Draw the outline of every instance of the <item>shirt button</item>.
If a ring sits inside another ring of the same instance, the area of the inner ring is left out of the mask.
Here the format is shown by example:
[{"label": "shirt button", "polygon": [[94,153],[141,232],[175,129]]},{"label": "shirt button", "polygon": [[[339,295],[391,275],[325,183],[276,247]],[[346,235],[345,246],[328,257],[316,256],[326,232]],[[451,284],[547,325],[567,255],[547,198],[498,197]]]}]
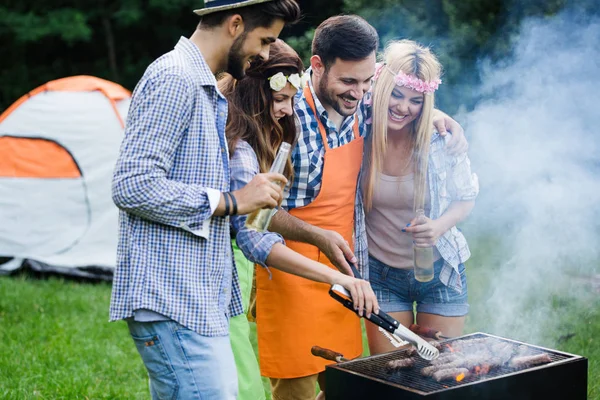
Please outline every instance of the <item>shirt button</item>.
[{"label": "shirt button", "polygon": [[222,153],[225,153],[225,149],[223,147],[221,150]]},{"label": "shirt button", "polygon": [[222,112],[220,112],[219,115],[222,119],[224,117],[224,113]]}]

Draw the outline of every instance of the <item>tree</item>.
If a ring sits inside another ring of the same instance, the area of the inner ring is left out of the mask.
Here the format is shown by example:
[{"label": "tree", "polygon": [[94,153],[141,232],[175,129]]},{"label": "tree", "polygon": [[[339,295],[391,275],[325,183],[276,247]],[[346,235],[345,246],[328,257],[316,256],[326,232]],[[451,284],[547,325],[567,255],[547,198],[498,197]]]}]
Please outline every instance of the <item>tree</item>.
[{"label": "tree", "polygon": [[[0,78],[0,110],[5,108],[23,94],[50,80],[72,75],[88,74],[115,81],[130,89],[134,87],[148,65],[156,58],[171,49],[180,36],[189,36],[196,27],[199,18],[191,11],[198,6],[198,0],[100,0],[93,2],[78,0],[4,0],[0,8],[0,58],[3,62]],[[597,0],[427,0],[418,1],[399,0],[301,0],[304,19],[294,26],[285,28],[281,36],[295,48],[308,66],[311,44],[315,27],[328,17],[343,12],[360,14],[378,29],[383,43],[395,38],[410,38],[432,47],[445,67],[444,82],[437,96],[439,107],[451,113],[461,104],[471,107],[478,100],[474,88],[478,82],[477,67],[479,60],[486,59],[496,62],[509,59],[513,42],[519,31],[521,21],[527,17],[553,15],[566,6],[575,6],[587,13],[599,13],[600,5]]]},{"label": "tree", "polygon": [[151,0],[102,0],[98,2],[46,0],[43,7],[31,0],[21,1],[4,1],[0,9],[0,39],[4,45],[0,49],[0,58],[5,60],[0,78],[0,108],[5,108],[23,94],[50,80],[72,75],[87,74],[115,81],[130,89],[134,87],[149,63],[158,56],[172,48],[179,36],[189,36],[196,27],[198,19],[191,11],[199,4],[195,0],[171,0],[167,1]]},{"label": "tree", "polygon": [[[479,85],[478,62],[484,58],[496,62],[510,58],[513,43],[519,31],[521,21],[526,17],[554,15],[569,3],[567,0],[425,0],[418,2],[406,0],[344,0],[344,11],[362,15],[377,28],[383,43],[396,38],[408,38],[430,46],[438,56],[444,67],[443,85],[436,97],[439,107],[451,113],[455,112],[461,104],[471,108],[478,99],[475,89]],[[592,0],[580,0],[580,5],[587,2],[589,10],[598,9]]]}]

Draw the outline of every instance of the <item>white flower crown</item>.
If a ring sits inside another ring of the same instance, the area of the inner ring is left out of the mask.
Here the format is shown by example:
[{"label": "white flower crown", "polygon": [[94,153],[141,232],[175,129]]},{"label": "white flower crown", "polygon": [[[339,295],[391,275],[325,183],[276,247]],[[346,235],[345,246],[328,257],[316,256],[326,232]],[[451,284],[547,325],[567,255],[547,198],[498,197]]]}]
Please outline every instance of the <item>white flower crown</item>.
[{"label": "white flower crown", "polygon": [[297,73],[292,74],[288,76],[284,75],[282,72],[278,72],[278,73],[272,76],[268,79],[270,83],[270,88],[274,91],[278,92],[284,88],[288,82],[295,88],[298,90],[303,90],[306,85],[309,78],[309,74],[302,74],[301,76]]}]

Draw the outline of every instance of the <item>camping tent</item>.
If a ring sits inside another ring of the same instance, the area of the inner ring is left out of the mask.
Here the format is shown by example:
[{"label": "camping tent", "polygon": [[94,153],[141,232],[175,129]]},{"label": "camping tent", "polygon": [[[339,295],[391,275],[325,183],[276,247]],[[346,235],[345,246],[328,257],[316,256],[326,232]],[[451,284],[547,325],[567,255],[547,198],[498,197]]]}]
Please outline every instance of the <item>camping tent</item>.
[{"label": "camping tent", "polygon": [[116,253],[118,212],[111,199],[111,177],[123,135],[124,122],[130,101],[130,92],[115,83],[89,76],[75,76],[48,82],[20,98],[0,116],[0,272],[14,270],[26,263],[35,270],[57,272],[73,275],[110,278],[116,261]]}]

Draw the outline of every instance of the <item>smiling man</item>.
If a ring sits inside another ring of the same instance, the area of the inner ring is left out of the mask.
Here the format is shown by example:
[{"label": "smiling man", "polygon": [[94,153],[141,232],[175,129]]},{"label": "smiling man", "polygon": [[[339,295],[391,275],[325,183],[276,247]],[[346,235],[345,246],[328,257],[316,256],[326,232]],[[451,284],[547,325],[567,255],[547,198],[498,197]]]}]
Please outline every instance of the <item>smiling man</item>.
[{"label": "smiling man", "polygon": [[233,263],[228,215],[249,213],[257,209],[275,207],[281,199],[281,190],[271,185],[272,180],[286,181],[280,174],[258,174],[248,185],[234,192],[229,191],[229,163],[225,132],[227,116],[227,102],[217,89],[214,74],[224,71],[242,79],[251,61],[257,57],[268,58],[270,44],[274,42],[285,24],[295,22],[300,16],[299,6],[292,0],[205,0],[205,7],[195,11],[202,18],[191,39],[181,38],[174,49],[150,65],[133,93],[123,141],[113,178],[113,201],[121,209],[117,267],[114,275],[110,314],[111,321],[124,319],[149,374],[152,399],[235,399],[237,391],[235,365],[228,335],[229,318],[243,312],[237,276]]},{"label": "smiling man", "polygon": [[[351,274],[347,260],[360,266],[364,277],[368,278],[366,237],[362,201],[358,187],[358,179],[363,157],[363,143],[368,131],[365,123],[367,110],[362,100],[369,90],[374,73],[378,40],[377,32],[367,21],[356,15],[330,17],[317,28],[313,41],[309,84],[296,100],[295,110],[303,127],[292,154],[294,178],[281,207],[289,212],[278,211],[268,230],[280,233],[286,240],[287,246],[309,258]],[[274,400],[314,400],[317,379],[323,390],[325,365],[331,362],[312,356],[310,347],[317,345],[343,353],[346,358],[359,357],[362,352],[360,321],[357,317],[328,296],[328,285],[307,281],[274,269],[258,268],[256,273],[257,285],[257,327],[261,373],[271,379]],[[446,128],[455,133],[449,143],[460,151],[464,149],[466,142],[459,124],[440,114],[436,124],[438,131],[445,132]],[[252,258],[252,249],[243,249],[247,257]],[[265,260],[252,260],[264,265]]]}]

